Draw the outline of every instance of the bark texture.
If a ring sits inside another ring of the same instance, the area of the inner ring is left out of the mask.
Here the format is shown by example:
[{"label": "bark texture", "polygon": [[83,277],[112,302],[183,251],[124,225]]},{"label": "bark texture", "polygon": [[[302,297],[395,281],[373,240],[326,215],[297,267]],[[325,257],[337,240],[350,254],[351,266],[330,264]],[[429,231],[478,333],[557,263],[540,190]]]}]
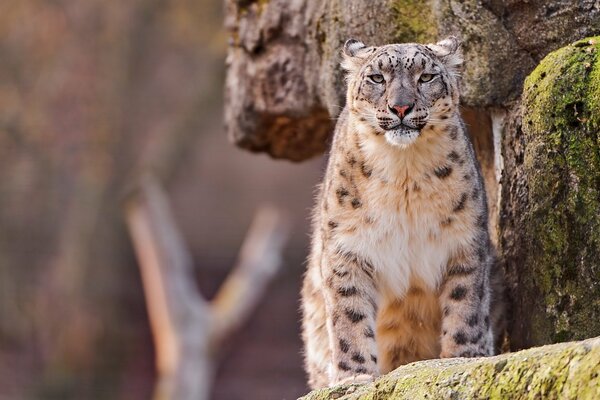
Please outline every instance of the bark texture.
[{"label": "bark texture", "polygon": [[582,339],[600,334],[600,56],[600,37],[578,41],[549,54],[526,80],[521,104],[516,106],[503,143],[505,165],[502,192],[501,217],[502,245],[513,303],[513,320],[511,324],[512,348],[520,348],[549,343]]},{"label": "bark texture", "polygon": [[339,65],[339,50],[346,39],[354,37],[375,45],[393,42],[428,42],[453,33],[463,39],[466,67],[463,79],[463,103],[471,107],[492,107],[503,106],[519,97],[524,79],[547,53],[580,38],[600,32],[600,5],[594,0],[533,1],[525,2],[506,0],[470,0],[466,1],[436,0],[425,2],[410,0],[341,1],[295,0],[227,0],[226,25],[230,34],[226,91],[226,123],[229,136],[239,146],[254,151],[264,151],[274,157],[299,161],[323,152],[335,118],[344,104],[345,87]]},{"label": "bark texture", "polygon": [[371,384],[334,387],[310,393],[300,400],[314,400],[337,399],[349,400],[424,399],[532,399],[596,399],[600,397],[600,377],[597,372],[600,367],[600,337],[584,341],[552,345],[494,357],[471,359],[460,358],[417,362],[399,368]]}]

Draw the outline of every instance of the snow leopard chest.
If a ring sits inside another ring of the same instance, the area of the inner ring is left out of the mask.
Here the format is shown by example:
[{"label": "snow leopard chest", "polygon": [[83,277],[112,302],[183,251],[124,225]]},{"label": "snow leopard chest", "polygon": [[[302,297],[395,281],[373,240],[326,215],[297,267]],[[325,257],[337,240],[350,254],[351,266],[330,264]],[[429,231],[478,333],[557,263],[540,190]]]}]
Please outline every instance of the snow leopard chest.
[{"label": "snow leopard chest", "polygon": [[339,236],[338,240],[342,248],[355,253],[372,263],[381,287],[394,296],[402,297],[408,289],[412,279],[419,279],[432,290],[437,289],[449,260],[459,247],[470,240],[469,227],[471,223],[470,213],[452,213],[464,185],[452,178],[442,182],[434,176],[417,179],[407,179],[400,183],[380,182],[373,182],[364,187],[363,206],[357,216],[362,221],[357,228]]}]

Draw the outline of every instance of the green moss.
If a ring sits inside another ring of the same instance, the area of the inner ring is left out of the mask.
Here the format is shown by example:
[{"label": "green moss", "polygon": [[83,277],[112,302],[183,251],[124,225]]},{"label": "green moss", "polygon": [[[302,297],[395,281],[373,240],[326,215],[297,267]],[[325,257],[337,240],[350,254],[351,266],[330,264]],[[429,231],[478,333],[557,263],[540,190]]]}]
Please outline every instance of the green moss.
[{"label": "green moss", "polygon": [[580,41],[549,54],[526,80],[522,102],[523,130],[526,146],[524,161],[524,169],[529,191],[527,200],[530,206],[525,221],[526,239],[531,246],[523,266],[535,278],[522,283],[540,291],[543,297],[538,305],[540,310],[533,310],[533,326],[551,326],[552,329],[539,333],[541,342],[572,340],[600,334],[600,309],[594,299],[600,299],[600,226],[600,143],[599,139],[600,111],[600,39],[593,38]]},{"label": "green moss", "polygon": [[395,23],[395,42],[408,42],[425,43],[434,41],[437,36],[437,24],[429,1],[407,0],[394,0],[391,4],[391,9]]},{"label": "green moss", "polygon": [[368,385],[358,385],[339,387],[313,392],[301,399],[306,400],[341,399],[379,400],[394,399],[503,399],[511,398],[526,399],[600,399],[600,339],[591,339],[583,342],[548,346],[488,358],[432,360],[414,363],[400,368]]}]

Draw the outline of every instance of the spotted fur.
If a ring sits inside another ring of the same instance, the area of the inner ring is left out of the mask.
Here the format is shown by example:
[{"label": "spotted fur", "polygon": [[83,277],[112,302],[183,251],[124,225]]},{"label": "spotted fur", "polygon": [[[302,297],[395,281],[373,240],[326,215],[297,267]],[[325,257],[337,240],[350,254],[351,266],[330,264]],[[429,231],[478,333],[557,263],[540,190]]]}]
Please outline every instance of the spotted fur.
[{"label": "spotted fur", "polygon": [[312,246],[302,292],[303,327],[306,367],[311,387],[316,388],[344,382],[367,381],[402,364],[428,358],[485,356],[493,354],[502,332],[501,280],[489,236],[486,198],[479,166],[459,113],[458,69],[462,61],[457,39],[450,38],[433,45],[403,44],[369,47],[353,39],[346,43],[342,65],[348,72],[347,103],[337,124],[327,169],[314,212]]}]

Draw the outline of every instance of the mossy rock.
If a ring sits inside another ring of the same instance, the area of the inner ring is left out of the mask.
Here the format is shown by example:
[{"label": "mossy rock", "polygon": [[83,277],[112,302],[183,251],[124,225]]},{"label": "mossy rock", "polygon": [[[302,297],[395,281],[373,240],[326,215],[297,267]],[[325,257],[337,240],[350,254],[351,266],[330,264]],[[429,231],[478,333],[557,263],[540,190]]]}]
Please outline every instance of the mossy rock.
[{"label": "mossy rock", "polygon": [[600,337],[580,342],[551,345],[493,357],[472,359],[460,358],[417,362],[401,367],[370,384],[341,386],[315,391],[302,398],[304,400],[341,399],[345,400],[438,399],[564,399],[591,400],[600,398]]},{"label": "mossy rock", "polygon": [[[513,340],[520,347],[581,339],[600,335],[600,58],[600,37],[585,39],[550,53],[526,79],[520,113],[523,151],[515,172],[509,172],[503,184],[515,186],[511,180],[520,180],[522,191],[516,196],[509,196],[504,208],[511,215],[512,245],[506,249],[508,277],[512,281],[513,315]],[[505,141],[505,148],[518,145],[517,140],[521,136],[513,131],[507,136],[513,143]]]},{"label": "mossy rock", "polygon": [[431,1],[413,0],[394,0],[390,3],[391,13],[395,28],[394,37],[390,38],[389,42],[398,43],[414,42],[417,43],[431,43],[436,41],[438,36],[436,19],[432,9]]}]

